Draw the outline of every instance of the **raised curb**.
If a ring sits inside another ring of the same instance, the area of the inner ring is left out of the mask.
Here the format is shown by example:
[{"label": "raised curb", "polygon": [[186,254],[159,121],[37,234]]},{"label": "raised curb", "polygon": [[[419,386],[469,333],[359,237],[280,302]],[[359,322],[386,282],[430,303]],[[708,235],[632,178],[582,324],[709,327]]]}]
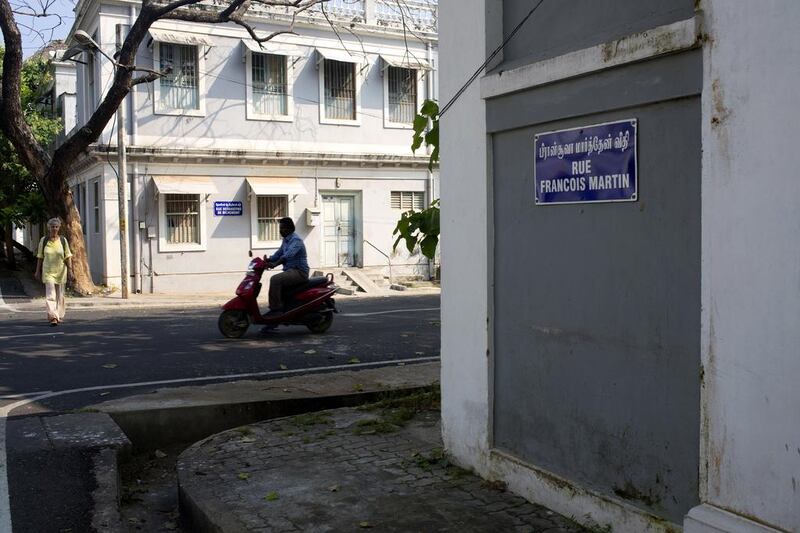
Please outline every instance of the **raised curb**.
[{"label": "raised curb", "polygon": [[406,394],[438,383],[440,375],[440,363],[433,362],[303,375],[259,381],[252,380],[162,389],[151,393],[113,400],[94,405],[88,408],[108,414],[132,441],[136,450],[153,450],[168,444],[194,442],[219,432],[249,423],[314,411],[357,405],[375,400],[388,394]]}]

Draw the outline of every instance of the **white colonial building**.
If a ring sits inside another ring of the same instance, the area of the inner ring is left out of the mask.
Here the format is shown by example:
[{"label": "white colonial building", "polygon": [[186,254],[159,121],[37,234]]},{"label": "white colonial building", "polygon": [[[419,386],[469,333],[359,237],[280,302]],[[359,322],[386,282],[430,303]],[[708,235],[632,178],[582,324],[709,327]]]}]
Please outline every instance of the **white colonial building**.
[{"label": "white colonial building", "polygon": [[[154,83],[137,85],[124,102],[128,185],[127,193],[131,286],[146,292],[224,290],[235,286],[247,263],[248,249],[255,254],[272,253],[279,245],[277,219],[292,216],[306,245],[312,270],[340,271],[344,268],[362,268],[387,275],[390,263],[394,274],[429,275],[433,266],[420,254],[392,253],[392,230],[403,210],[423,207],[437,196],[437,176],[428,171],[426,152],[411,153],[412,120],[423,99],[436,97],[437,1],[348,0],[327,2],[326,11],[333,27],[318,8],[300,16],[292,34],[284,34],[259,46],[241,26],[202,24],[163,20],[156,23],[138,51],[137,66],[170,73]],[[82,219],[94,282],[120,285],[119,223],[117,185],[117,132],[113,120],[84,159],[76,162],[71,185]],[[67,130],[85,124],[111,82],[114,65],[98,52],[82,54],[82,63],[56,62],[56,74],[66,81],[56,85],[56,101],[63,113]],[[141,2],[120,0],[80,0],[70,36],[83,29],[111,57],[137,15]],[[253,13],[249,22],[263,35],[287,29],[292,19],[282,7]]]}]

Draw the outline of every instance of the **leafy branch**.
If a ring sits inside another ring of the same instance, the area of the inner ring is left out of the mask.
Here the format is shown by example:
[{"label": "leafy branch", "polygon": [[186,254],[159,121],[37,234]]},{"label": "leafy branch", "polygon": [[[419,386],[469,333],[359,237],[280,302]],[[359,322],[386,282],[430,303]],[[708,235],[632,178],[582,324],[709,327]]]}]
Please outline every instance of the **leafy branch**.
[{"label": "leafy branch", "polygon": [[[413,253],[418,245],[423,255],[429,259],[434,259],[439,242],[440,226],[440,201],[436,198],[426,209],[419,211],[410,210],[403,213],[393,232],[393,236],[397,236],[393,246],[394,252],[397,248],[403,240],[409,253]],[[423,144],[431,149],[428,167],[431,172],[439,159],[439,107],[437,102],[432,100],[425,100],[413,123],[414,134],[411,148],[415,153]]]}]

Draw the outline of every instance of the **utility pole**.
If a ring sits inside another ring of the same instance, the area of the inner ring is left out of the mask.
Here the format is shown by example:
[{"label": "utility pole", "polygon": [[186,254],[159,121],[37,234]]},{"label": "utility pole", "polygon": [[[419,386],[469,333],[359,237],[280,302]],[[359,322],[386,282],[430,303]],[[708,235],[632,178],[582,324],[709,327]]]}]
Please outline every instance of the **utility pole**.
[{"label": "utility pole", "polygon": [[128,248],[126,196],[125,192],[127,184],[127,169],[125,141],[126,134],[124,109],[126,100],[124,98],[117,111],[117,136],[118,170],[117,182],[120,249],[121,296],[124,299],[128,299]]}]

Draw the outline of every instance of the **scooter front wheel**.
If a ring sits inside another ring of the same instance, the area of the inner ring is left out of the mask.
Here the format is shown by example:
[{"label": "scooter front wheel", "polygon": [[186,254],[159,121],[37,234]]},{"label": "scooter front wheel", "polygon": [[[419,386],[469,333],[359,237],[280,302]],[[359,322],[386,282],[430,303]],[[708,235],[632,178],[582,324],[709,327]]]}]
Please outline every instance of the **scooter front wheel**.
[{"label": "scooter front wheel", "polygon": [[249,320],[247,314],[241,310],[224,310],[221,314],[218,320],[218,326],[221,333],[228,338],[239,338],[243,336],[249,327]]}]

